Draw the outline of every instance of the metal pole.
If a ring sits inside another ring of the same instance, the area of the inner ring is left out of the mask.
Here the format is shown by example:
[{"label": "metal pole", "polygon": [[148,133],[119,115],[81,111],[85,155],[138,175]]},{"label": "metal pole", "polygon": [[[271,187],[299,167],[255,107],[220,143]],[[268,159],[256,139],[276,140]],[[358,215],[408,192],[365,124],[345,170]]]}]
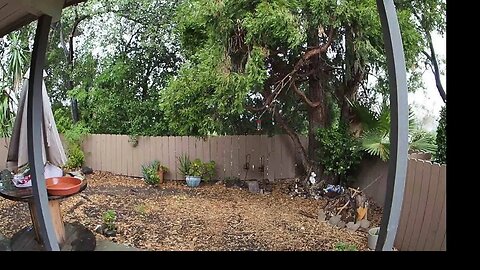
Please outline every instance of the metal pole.
[{"label": "metal pole", "polygon": [[33,195],[33,203],[36,211],[34,211],[38,222],[39,233],[45,249],[48,250],[59,251],[59,247],[52,222],[51,215],[48,204],[48,199],[44,177],[44,167],[42,153],[42,133],[41,133],[43,117],[42,87],[43,71],[48,40],[48,36],[52,17],[43,14],[38,20],[33,49],[31,63],[28,88],[27,111],[27,130],[28,152],[29,163],[31,171]]},{"label": "metal pole", "polygon": [[390,91],[391,122],[390,131],[390,156],[384,210],[376,250],[391,251],[397,231],[403,201],[407,164],[408,138],[408,98],[405,61],[401,35],[396,12],[393,0],[377,0],[377,7],[380,15],[388,67]]}]

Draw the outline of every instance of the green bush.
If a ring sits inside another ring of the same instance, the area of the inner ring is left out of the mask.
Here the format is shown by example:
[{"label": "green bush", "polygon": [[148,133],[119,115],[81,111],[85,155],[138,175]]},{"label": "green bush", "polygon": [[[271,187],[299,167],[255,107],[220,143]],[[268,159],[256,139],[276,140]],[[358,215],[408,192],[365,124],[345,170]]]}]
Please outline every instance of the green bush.
[{"label": "green bush", "polygon": [[68,153],[67,157],[68,157],[65,167],[69,169],[73,169],[81,167],[84,163],[85,159],[85,154],[81,148],[81,144],[86,135],[89,131],[83,123],[79,122],[79,123],[72,125],[66,130],[64,130],[64,136],[67,143],[68,149]]},{"label": "green bush", "polygon": [[142,165],[142,171],[144,180],[146,184],[152,185],[156,185],[159,183],[160,179],[160,177],[158,175],[157,171],[160,165],[160,162],[156,160],[147,165]]},{"label": "green bush", "polygon": [[179,162],[179,171],[182,175],[187,176],[197,176],[201,178],[206,181],[211,181],[215,175],[215,168],[216,164],[213,160],[209,162],[203,162],[198,158],[193,161],[190,161],[189,157],[184,154],[178,158]]},{"label": "green bush", "polygon": [[69,169],[73,169],[81,167],[84,164],[85,158],[84,152],[81,149],[79,145],[73,144],[74,145],[70,145],[68,152],[68,158],[65,167]]},{"label": "green bush", "polygon": [[437,146],[437,150],[435,156],[435,160],[440,163],[445,164],[447,160],[446,158],[447,151],[447,147],[446,120],[446,106],[443,106],[440,112],[440,117],[439,124],[437,128],[436,142]]},{"label": "green bush", "polygon": [[339,124],[338,126],[334,126],[322,129],[318,129],[317,135],[320,145],[317,153],[319,157],[319,161],[324,167],[326,173],[332,176],[338,177],[342,181],[347,181],[347,176],[354,170],[361,160],[360,144],[350,133],[344,124]]},{"label": "green bush", "polygon": [[212,160],[212,161],[204,163],[203,164],[203,173],[202,178],[206,181],[211,181],[215,175],[215,169],[216,165],[215,161]]}]

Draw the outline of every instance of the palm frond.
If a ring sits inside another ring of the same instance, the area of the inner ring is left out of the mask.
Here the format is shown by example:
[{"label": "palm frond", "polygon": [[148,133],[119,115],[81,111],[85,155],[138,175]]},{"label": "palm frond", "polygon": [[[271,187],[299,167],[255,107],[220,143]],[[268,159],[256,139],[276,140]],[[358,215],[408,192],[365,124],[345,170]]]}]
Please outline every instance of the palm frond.
[{"label": "palm frond", "polygon": [[385,135],[383,131],[378,129],[374,129],[376,130],[372,130],[365,132],[362,136],[362,149],[372,156],[380,157],[384,161],[388,160],[389,156],[389,148],[390,146],[388,134]]}]

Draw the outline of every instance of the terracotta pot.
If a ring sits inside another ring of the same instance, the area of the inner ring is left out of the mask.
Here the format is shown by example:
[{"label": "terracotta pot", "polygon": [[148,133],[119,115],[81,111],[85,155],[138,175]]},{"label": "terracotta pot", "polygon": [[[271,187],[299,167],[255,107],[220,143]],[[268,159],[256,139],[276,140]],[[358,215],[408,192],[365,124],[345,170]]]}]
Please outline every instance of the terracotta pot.
[{"label": "terracotta pot", "polygon": [[159,177],[160,181],[159,179],[159,184],[163,184],[164,182],[164,171],[162,170],[158,170],[157,173]]}]

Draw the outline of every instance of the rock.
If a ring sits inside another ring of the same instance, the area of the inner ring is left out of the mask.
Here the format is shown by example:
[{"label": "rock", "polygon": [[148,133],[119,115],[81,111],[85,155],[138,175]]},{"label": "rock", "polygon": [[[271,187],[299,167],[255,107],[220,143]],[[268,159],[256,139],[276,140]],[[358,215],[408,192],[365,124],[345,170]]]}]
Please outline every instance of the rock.
[{"label": "rock", "polygon": [[106,229],[104,232],[104,235],[107,237],[115,237],[116,235],[116,230],[110,230]]},{"label": "rock", "polygon": [[82,173],[86,175],[91,174],[93,174],[93,169],[87,166],[83,166],[81,170]]},{"label": "rock", "polygon": [[260,193],[259,185],[257,181],[247,181],[249,191],[252,193]]},{"label": "rock", "polygon": [[337,227],[340,228],[340,229],[345,227],[346,223],[345,222],[340,220],[337,224]]},{"label": "rock", "polygon": [[341,220],[341,216],[339,215],[335,215],[337,216],[332,216],[329,220],[329,224],[333,225],[331,226],[336,226],[340,221]]},{"label": "rock", "polygon": [[95,232],[102,234],[103,234],[104,230],[105,230],[105,226],[103,225],[97,225],[95,229]]},{"label": "rock", "polygon": [[318,215],[318,220],[321,221],[325,221],[326,217],[326,215],[324,211],[324,209],[320,209]]},{"label": "rock", "polygon": [[360,224],[359,223],[349,222],[346,225],[346,226],[348,230],[353,232],[357,230],[360,226]]},{"label": "rock", "polygon": [[360,227],[362,227],[364,229],[368,229],[371,223],[371,222],[365,219],[362,220],[358,223],[360,223]]}]

